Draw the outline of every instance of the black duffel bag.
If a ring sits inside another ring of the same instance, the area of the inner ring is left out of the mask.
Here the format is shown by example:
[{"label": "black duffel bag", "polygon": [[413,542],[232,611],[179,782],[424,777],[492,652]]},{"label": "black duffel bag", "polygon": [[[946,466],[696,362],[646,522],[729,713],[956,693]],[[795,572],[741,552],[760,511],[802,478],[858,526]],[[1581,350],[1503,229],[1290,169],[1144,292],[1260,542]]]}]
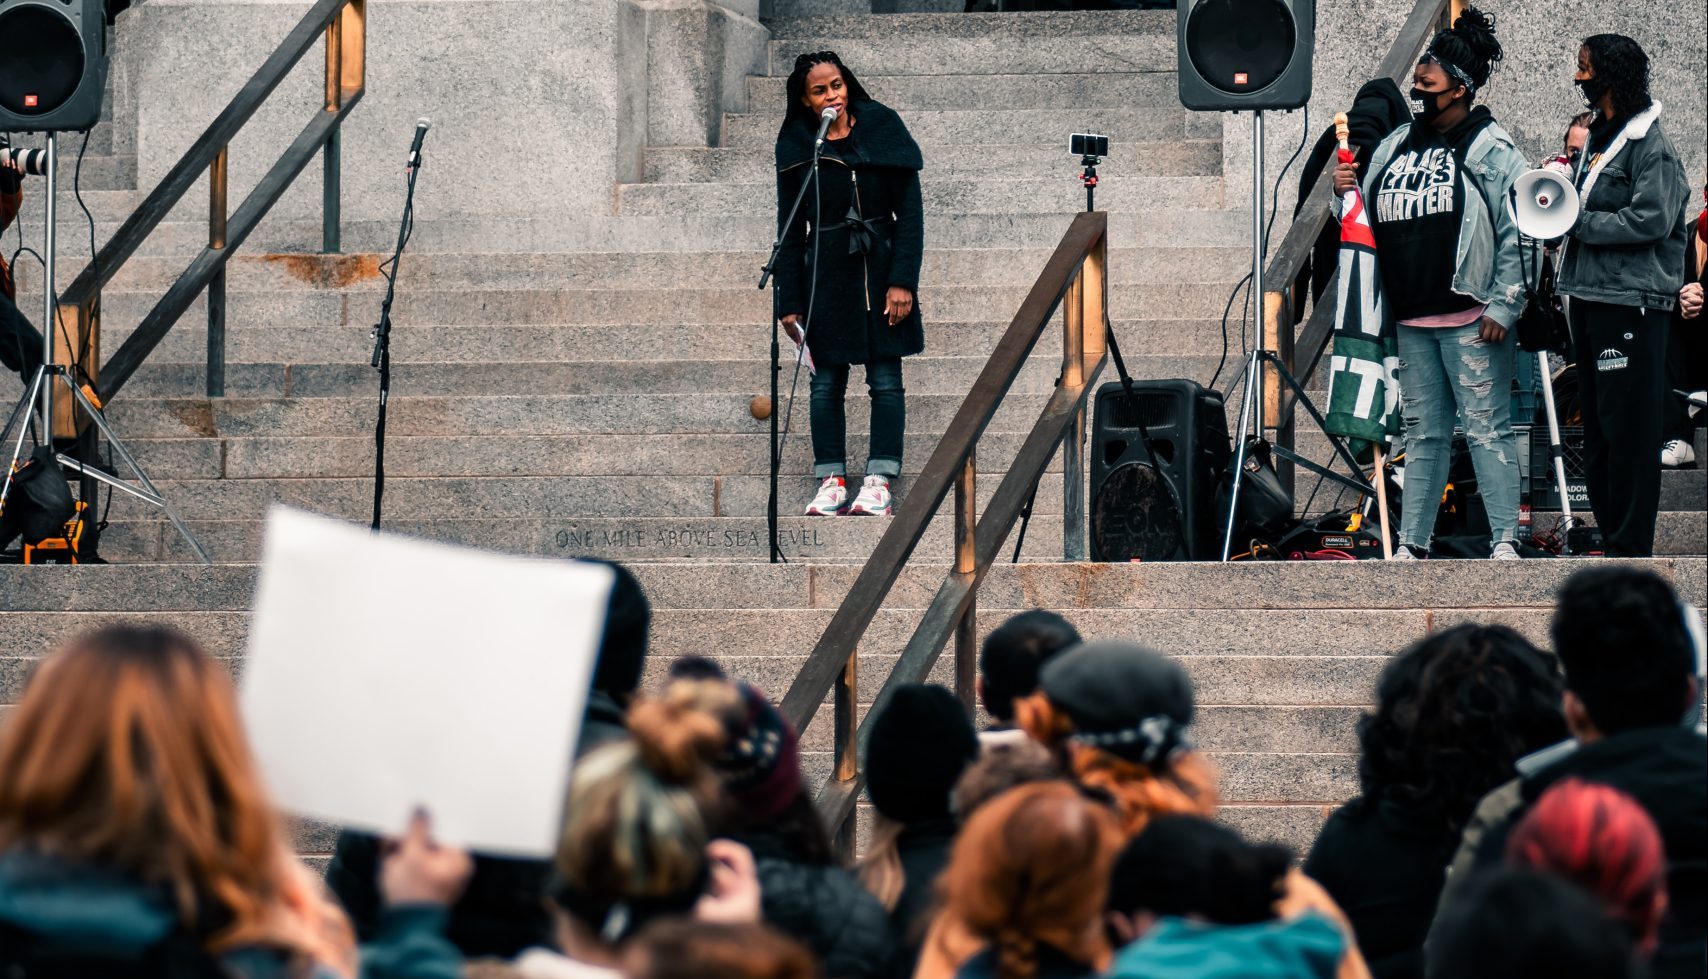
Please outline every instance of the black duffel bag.
[{"label": "black duffel bag", "polygon": [[21,537],[25,544],[33,545],[44,539],[61,535],[67,523],[76,513],[75,504],[63,472],[51,447],[42,445],[28,457],[14,474],[4,507],[0,512],[0,550],[10,546],[13,541]]}]

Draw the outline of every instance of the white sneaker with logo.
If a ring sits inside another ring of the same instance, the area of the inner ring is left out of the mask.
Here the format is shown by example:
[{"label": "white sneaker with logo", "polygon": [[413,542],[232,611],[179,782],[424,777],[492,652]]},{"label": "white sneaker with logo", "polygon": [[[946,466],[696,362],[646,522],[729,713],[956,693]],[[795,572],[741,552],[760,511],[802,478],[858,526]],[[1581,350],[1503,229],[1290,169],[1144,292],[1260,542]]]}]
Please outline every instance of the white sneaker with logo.
[{"label": "white sneaker with logo", "polygon": [[862,487],[849,510],[850,515],[887,516],[892,515],[892,499],[888,479],[878,475],[867,475],[864,479]]},{"label": "white sneaker with logo", "polygon": [[1663,447],[1661,453],[1661,466],[1671,468],[1677,468],[1695,465],[1696,458],[1693,447],[1689,442],[1679,439],[1667,441]]},{"label": "white sneaker with logo", "polygon": [[1409,546],[1402,544],[1398,544],[1393,549],[1391,555],[1386,560],[1399,561],[1414,561],[1419,560],[1418,556]]},{"label": "white sneaker with logo", "polygon": [[845,476],[836,475],[825,478],[812,501],[808,505],[803,513],[807,516],[836,516],[846,512],[848,505],[848,493]]},{"label": "white sneaker with logo", "polygon": [[1491,559],[1499,561],[1504,560],[1521,560],[1521,555],[1517,552],[1515,544],[1511,542],[1503,541],[1492,546]]}]

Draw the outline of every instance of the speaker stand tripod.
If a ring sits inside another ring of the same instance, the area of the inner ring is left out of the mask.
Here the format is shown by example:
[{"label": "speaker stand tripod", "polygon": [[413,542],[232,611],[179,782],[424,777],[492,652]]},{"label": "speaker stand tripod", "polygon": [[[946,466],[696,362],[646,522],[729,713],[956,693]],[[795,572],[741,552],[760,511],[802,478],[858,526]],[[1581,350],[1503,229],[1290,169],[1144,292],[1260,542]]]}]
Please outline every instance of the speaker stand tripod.
[{"label": "speaker stand tripod", "polygon": [[[0,490],[0,510],[4,507],[14,485],[14,476],[32,418],[39,402],[39,427],[44,445],[53,446],[54,382],[64,381],[74,400],[89,417],[114,454],[132,471],[135,484],[88,461],[55,452],[58,464],[160,509],[203,564],[212,564],[208,554],[116,434],[98,406],[82,390],[70,367],[55,363],[54,331],[58,321],[57,298],[53,287],[57,239],[56,172],[57,134],[50,132],[46,136],[44,284],[43,363],[34,374],[0,434],[0,440],[10,434],[14,425],[19,426]],[[86,509],[84,520],[93,511]]]}]

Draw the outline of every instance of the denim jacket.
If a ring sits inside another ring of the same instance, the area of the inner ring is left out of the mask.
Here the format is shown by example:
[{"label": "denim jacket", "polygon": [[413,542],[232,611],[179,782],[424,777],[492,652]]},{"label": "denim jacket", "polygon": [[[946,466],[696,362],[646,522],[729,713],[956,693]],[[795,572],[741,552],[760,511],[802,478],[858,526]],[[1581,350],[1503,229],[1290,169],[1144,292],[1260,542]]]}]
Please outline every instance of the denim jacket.
[{"label": "denim jacket", "polygon": [[[1466,194],[1457,248],[1456,269],[1451,285],[1454,292],[1486,305],[1485,315],[1503,326],[1511,328],[1526,300],[1520,260],[1519,235],[1505,200],[1513,182],[1530,167],[1510,136],[1498,123],[1490,123],[1473,138],[1461,164],[1479,194]],[[1364,173],[1362,191],[1366,201],[1373,199],[1377,179],[1409,135],[1410,123],[1401,125],[1378,145]]]},{"label": "denim jacket", "polygon": [[1682,281],[1685,246],[1690,233],[1688,180],[1676,152],[1658,122],[1662,107],[1657,101],[1627,122],[1594,175],[1580,174],[1582,212],[1565,245],[1557,287],[1561,294],[1585,300],[1664,311],[1674,309]]}]

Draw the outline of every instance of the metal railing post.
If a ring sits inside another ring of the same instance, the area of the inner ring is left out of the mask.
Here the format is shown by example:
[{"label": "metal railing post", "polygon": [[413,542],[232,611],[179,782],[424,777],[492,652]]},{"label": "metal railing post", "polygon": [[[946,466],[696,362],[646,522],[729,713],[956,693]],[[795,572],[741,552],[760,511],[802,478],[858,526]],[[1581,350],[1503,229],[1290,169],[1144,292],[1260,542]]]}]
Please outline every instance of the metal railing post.
[{"label": "metal railing post", "polygon": [[[322,253],[338,253],[341,249],[340,233],[341,215],[341,129],[334,128],[323,146],[323,228]],[[342,26],[343,14],[328,23],[325,36],[326,52],[324,111],[336,113],[342,106],[343,76]]]},{"label": "metal railing post", "polygon": [[[1067,561],[1083,561],[1087,557],[1085,515],[1085,455],[1086,409],[1083,402],[1075,412],[1063,445],[1063,558]],[[1086,296],[1088,283],[1084,264],[1068,288],[1064,303],[1064,354],[1062,385],[1075,389],[1085,383]],[[1101,333],[1101,322],[1096,328]]]},{"label": "metal railing post", "polygon": [[[849,654],[833,688],[834,755],[835,759],[834,778],[842,783],[856,780],[859,772],[857,698],[858,693],[857,676],[858,648]],[[833,842],[834,850],[846,860],[851,861],[855,850],[856,823],[855,810],[851,809],[847,817],[836,825]]]},{"label": "metal railing post", "polygon": [[[222,263],[211,277],[207,287],[207,330],[206,391],[207,397],[223,397],[225,389],[226,266]],[[227,242],[227,201],[229,144],[220,148],[209,169],[209,233],[208,248],[223,251]]]},{"label": "metal railing post", "polygon": [[[976,446],[968,454],[954,482],[955,534],[955,573],[963,575],[974,575],[977,569],[977,555]],[[975,680],[977,649],[977,599],[974,593],[957,623],[955,634],[955,692],[970,716],[975,716],[976,708]]]}]

